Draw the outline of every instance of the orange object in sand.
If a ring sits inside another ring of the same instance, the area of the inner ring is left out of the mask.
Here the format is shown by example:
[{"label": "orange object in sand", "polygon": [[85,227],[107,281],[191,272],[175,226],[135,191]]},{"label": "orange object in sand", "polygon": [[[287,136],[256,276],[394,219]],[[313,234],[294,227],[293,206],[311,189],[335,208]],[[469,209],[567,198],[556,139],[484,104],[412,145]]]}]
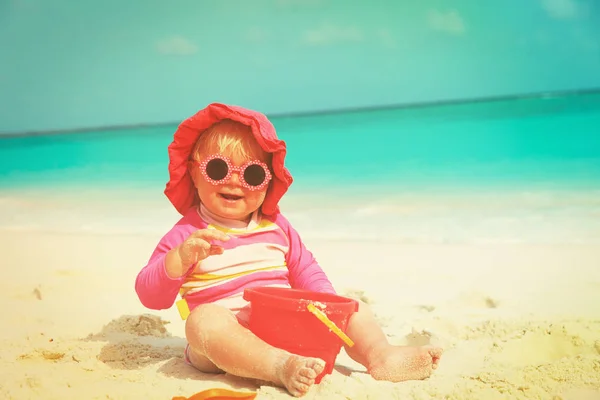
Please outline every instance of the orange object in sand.
[{"label": "orange object in sand", "polygon": [[253,392],[245,392],[235,391],[227,389],[221,388],[213,388],[195,394],[188,398],[180,396],[173,397],[172,400],[251,400],[256,399],[257,393]]},{"label": "orange object in sand", "polygon": [[326,362],[325,370],[317,378],[314,382],[319,383],[326,374],[330,374],[333,370],[336,359],[345,340],[350,347],[354,343],[344,334],[350,317],[358,310],[358,302],[352,299],[332,294],[295,289],[272,287],[257,287],[244,290],[244,298],[251,303],[251,310],[249,324],[250,330],[267,343],[271,345],[301,356],[320,358]]}]

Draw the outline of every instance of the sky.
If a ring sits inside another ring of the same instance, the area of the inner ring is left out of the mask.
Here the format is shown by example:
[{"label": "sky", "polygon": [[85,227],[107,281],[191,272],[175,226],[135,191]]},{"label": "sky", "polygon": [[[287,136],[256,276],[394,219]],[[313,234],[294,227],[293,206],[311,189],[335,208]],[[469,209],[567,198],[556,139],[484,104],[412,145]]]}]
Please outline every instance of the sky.
[{"label": "sky", "polygon": [[0,134],[97,128],[121,125],[174,123],[182,120],[214,101],[235,104],[272,114],[296,113],[477,98],[541,92],[600,88],[600,3],[596,0],[505,0],[502,4],[472,0],[373,0],[366,2],[340,0],[174,0],[170,2],[154,0],[106,0],[99,2],[60,0],[0,0]]}]

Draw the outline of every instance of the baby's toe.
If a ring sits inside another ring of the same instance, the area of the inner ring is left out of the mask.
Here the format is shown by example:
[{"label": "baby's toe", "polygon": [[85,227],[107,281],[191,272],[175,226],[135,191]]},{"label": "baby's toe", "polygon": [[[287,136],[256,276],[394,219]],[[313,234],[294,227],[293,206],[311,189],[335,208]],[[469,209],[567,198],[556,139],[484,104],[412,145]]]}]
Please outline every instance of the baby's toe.
[{"label": "baby's toe", "polygon": [[300,384],[310,385],[314,384],[315,379],[313,378],[308,377],[300,375],[296,378],[297,382],[302,383]]},{"label": "baby's toe", "polygon": [[308,392],[309,388],[309,386],[305,384],[297,382],[293,387],[293,390],[291,391],[294,396],[299,397],[304,395]]},{"label": "baby's toe", "polygon": [[434,360],[440,359],[443,353],[443,349],[438,347],[432,347],[428,349],[429,353]]},{"label": "baby's toe", "polygon": [[325,369],[325,362],[319,359],[313,359],[306,365],[309,367],[318,375],[319,374]]},{"label": "baby's toe", "polygon": [[318,375],[318,374],[314,369],[310,368],[302,368],[299,372],[299,376],[306,379],[312,379],[314,380]]}]

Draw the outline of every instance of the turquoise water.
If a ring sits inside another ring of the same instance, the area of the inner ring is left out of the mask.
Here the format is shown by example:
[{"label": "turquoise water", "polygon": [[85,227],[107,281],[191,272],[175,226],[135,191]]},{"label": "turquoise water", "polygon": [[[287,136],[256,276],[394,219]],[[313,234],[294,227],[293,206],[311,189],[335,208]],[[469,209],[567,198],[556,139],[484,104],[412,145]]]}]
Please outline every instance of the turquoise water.
[{"label": "turquoise water", "polygon": [[[284,201],[289,218],[312,237],[344,237],[352,235],[352,226],[373,240],[428,241],[545,241],[600,242],[600,200],[600,92],[585,95],[462,104],[272,119],[279,135],[288,145],[287,165],[296,180]],[[174,125],[157,127],[6,138],[0,140],[0,192],[3,196],[5,227],[39,226],[23,217],[23,213],[31,214],[15,196],[16,191],[41,189],[71,194],[73,188],[90,188],[108,192],[110,188],[143,189],[160,201],[167,176],[167,147],[175,129]],[[132,211],[122,214],[104,205],[101,223],[86,225],[92,229],[128,229],[158,232],[172,222],[172,215],[162,211],[164,204],[151,209],[154,214],[166,218],[160,228],[146,221],[142,211],[133,219]],[[51,215],[62,215],[63,226],[69,214],[66,209],[68,201],[56,202]],[[72,216],[73,227],[79,226],[77,216]]]},{"label": "turquoise water", "polygon": [[[581,96],[540,98],[482,103],[461,104],[424,108],[385,110],[294,118],[273,118],[279,136],[289,144],[288,166],[296,180],[294,187],[308,188],[317,185],[326,187],[353,184],[382,183],[396,190],[415,187],[513,185],[573,185],[596,186],[600,184],[600,93]],[[36,185],[52,185],[77,182],[109,183],[117,181],[128,185],[165,184],[167,177],[167,149],[176,125],[157,127],[6,138],[0,140],[0,186],[5,187]]]}]

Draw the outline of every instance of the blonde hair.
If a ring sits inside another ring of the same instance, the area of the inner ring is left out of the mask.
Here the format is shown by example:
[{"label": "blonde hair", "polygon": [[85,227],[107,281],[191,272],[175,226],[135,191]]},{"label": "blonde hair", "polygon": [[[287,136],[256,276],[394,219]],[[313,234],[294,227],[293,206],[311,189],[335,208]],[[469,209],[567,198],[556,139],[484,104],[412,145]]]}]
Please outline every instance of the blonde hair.
[{"label": "blonde hair", "polygon": [[210,148],[216,148],[221,153],[226,152],[235,157],[239,157],[243,159],[258,159],[266,163],[271,167],[271,154],[264,151],[254,137],[250,127],[241,123],[228,119],[224,119],[214,124],[201,134],[196,143],[192,153],[192,157],[199,157],[201,154],[206,156],[205,151]]}]

